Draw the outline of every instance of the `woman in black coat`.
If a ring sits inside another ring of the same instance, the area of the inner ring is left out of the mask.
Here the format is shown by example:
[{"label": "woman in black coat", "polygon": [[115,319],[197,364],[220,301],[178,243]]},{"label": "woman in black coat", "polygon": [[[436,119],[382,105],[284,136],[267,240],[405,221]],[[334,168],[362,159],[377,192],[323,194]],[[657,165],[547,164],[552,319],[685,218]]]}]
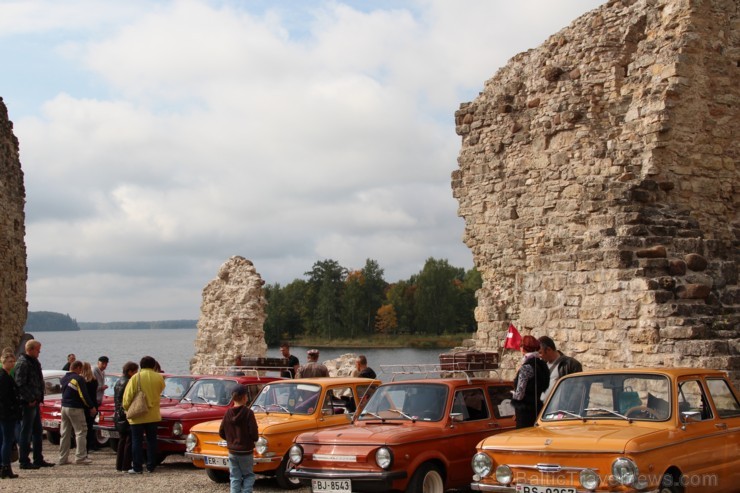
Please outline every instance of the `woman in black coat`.
[{"label": "woman in black coat", "polygon": [[522,338],[521,348],[523,359],[514,381],[515,389],[513,393],[512,404],[515,410],[516,428],[524,428],[534,426],[543,405],[541,398],[542,393],[546,391],[549,386],[549,370],[546,363],[538,357],[539,341],[531,335],[527,335]]},{"label": "woman in black coat", "polygon": [[120,377],[114,387],[114,407],[115,405],[114,419],[115,425],[119,435],[116,460],[116,470],[119,472],[128,472],[132,467],[131,437],[130,428],[123,405],[123,396],[127,385],[131,377],[136,374],[139,368],[138,364],[130,361],[123,366],[121,379]]},{"label": "woman in black coat", "polygon": [[0,479],[19,477],[11,470],[11,454],[15,440],[15,428],[17,423],[21,417],[21,412],[20,403],[18,398],[17,387],[14,378],[9,375],[14,366],[16,361],[15,355],[11,352],[4,351],[0,357],[0,361],[3,365],[0,369]]},{"label": "woman in black coat", "polygon": [[[96,430],[94,429],[95,419],[95,414],[91,415],[86,409],[85,416],[88,429],[87,432],[87,451],[92,451],[101,450],[97,440]],[[94,375],[91,364],[88,362],[84,362],[82,376],[86,382],[88,395],[94,400],[96,399],[98,385],[98,381]],[[90,406],[97,408],[97,403],[93,402]]]}]

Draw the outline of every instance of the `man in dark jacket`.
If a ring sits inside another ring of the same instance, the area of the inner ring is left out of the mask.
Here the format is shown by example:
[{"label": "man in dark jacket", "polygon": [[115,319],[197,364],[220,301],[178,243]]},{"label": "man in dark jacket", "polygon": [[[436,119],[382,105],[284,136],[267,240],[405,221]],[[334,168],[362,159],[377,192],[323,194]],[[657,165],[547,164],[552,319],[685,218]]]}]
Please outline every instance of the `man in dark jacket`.
[{"label": "man in dark jacket", "polygon": [[96,408],[95,397],[88,393],[86,380],[81,376],[83,369],[83,361],[74,361],[70,366],[70,370],[61,380],[62,390],[60,440],[59,458],[58,465],[64,465],[69,464],[68,457],[70,449],[71,435],[74,429],[76,443],[75,464],[91,464],[92,460],[87,457],[87,427],[86,413],[94,413]]},{"label": "man in dark jacket", "polygon": [[[14,371],[14,377],[19,389],[19,394],[22,410],[21,426],[19,440],[19,461],[21,469],[38,469],[42,467],[53,467],[54,464],[45,461],[42,452],[42,430],[40,411],[40,405],[44,399],[44,380],[41,365],[38,359],[42,345],[38,340],[31,339],[26,342],[25,351],[18,359]],[[29,458],[31,443],[33,441],[33,464]]]},{"label": "man in dark jacket", "polygon": [[220,437],[226,441],[229,454],[230,470],[231,493],[251,493],[255,479],[253,471],[253,455],[254,443],[259,437],[257,424],[253,411],[246,405],[247,399],[247,387],[237,384],[232,391],[233,407],[228,409],[222,420],[219,431]]},{"label": "man in dark jacket", "polygon": [[550,373],[550,383],[547,391],[543,393],[543,402],[547,398],[549,394],[554,388],[557,381],[562,377],[568,374],[582,372],[582,365],[574,358],[565,355],[557,349],[553,339],[547,336],[543,336],[538,339],[540,344],[539,355],[542,360],[546,362]]}]

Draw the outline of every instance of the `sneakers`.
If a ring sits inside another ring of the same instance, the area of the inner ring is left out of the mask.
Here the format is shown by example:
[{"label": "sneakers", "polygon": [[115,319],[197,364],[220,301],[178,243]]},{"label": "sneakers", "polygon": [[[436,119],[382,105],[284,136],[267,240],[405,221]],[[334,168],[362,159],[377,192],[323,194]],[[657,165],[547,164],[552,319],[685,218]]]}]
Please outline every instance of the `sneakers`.
[{"label": "sneakers", "polygon": [[23,463],[25,464],[20,464],[20,469],[29,470],[36,470],[41,468],[41,466],[30,463]]},{"label": "sneakers", "polygon": [[128,470],[128,474],[143,474],[143,471],[137,471],[133,469],[129,469],[131,470]]},{"label": "sneakers", "polygon": [[82,465],[88,465],[94,462],[89,458],[88,457],[84,457],[84,458],[76,460],[75,463],[75,464]]},{"label": "sneakers", "polygon": [[38,468],[49,467],[54,467],[55,464],[42,460],[42,461],[38,463],[34,463],[32,464]]}]

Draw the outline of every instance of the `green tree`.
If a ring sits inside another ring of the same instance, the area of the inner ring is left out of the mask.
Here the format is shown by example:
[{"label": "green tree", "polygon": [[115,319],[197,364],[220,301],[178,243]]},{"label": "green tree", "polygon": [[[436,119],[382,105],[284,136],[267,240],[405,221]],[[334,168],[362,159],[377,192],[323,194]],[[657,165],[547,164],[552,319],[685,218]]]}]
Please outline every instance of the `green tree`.
[{"label": "green tree", "polygon": [[266,310],[265,333],[265,338],[268,345],[274,345],[283,339],[293,339],[304,332],[304,312],[307,283],[303,280],[295,280],[283,288],[278,283],[265,286],[265,295],[268,302]]},{"label": "green tree", "polygon": [[361,272],[363,280],[363,300],[362,307],[364,311],[365,325],[364,330],[366,334],[372,334],[374,329],[374,323],[377,312],[384,302],[385,294],[388,284],[384,278],[384,271],[379,265],[377,261],[370,259],[366,259],[365,265]]},{"label": "green tree", "polygon": [[439,260],[429,257],[417,278],[417,288],[415,294],[415,309],[418,332],[439,335],[446,331],[458,331],[457,322],[458,318],[457,313],[459,306],[459,294],[464,276],[464,269],[451,266],[446,259]]},{"label": "green tree", "polygon": [[410,281],[399,281],[390,285],[386,292],[386,299],[387,303],[393,306],[396,315],[397,323],[394,333],[414,333],[416,328],[415,323],[415,308],[414,295],[416,287],[413,283],[413,277]]},{"label": "green tree", "polygon": [[335,261],[330,260],[316,261],[311,270],[305,273],[308,277],[308,318],[310,322],[310,329],[313,334],[329,338],[338,337],[342,330],[341,318],[342,294],[344,281],[347,271]]}]

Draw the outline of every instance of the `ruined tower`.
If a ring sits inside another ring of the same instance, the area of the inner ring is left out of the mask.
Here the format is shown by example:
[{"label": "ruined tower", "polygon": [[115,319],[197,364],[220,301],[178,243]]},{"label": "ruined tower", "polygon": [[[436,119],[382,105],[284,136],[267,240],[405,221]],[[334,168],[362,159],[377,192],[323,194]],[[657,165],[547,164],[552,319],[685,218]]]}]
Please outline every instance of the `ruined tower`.
[{"label": "ruined tower", "polygon": [[740,374],[740,288],[737,281],[740,262],[740,83],[740,38],[737,0],[613,0],[579,18],[537,48],[515,56],[487,82],[479,96],[456,111],[456,131],[462,138],[458,169],[452,174],[452,188],[466,225],[464,238],[485,281],[478,295],[476,345],[487,350],[499,348],[510,321],[524,334],[550,335],[564,351],[577,357],[588,368],[651,366],[702,366],[728,370],[737,384]]}]

